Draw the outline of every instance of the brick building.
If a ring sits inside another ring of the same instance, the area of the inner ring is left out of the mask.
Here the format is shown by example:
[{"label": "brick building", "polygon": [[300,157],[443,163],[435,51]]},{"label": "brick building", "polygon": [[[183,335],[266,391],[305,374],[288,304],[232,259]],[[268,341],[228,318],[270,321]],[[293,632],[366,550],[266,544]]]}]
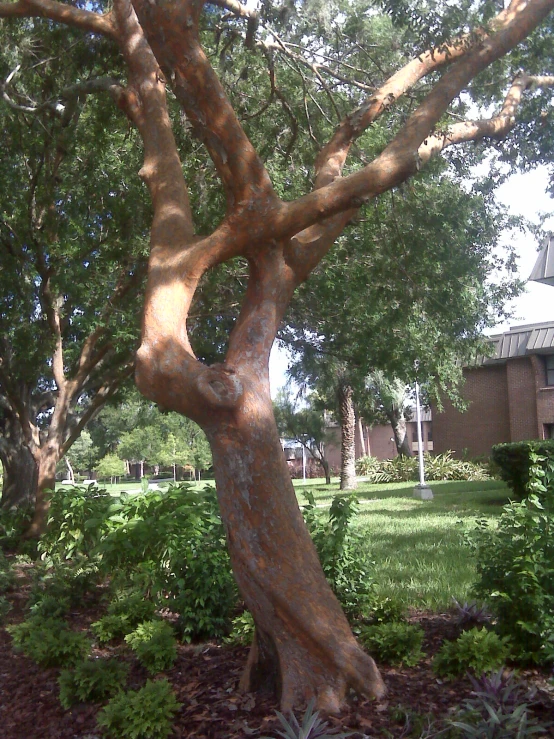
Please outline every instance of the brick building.
[{"label": "brick building", "polygon": [[494,356],[478,358],[473,366],[463,368],[465,383],[461,393],[469,408],[463,413],[457,410],[446,400],[442,414],[433,408],[434,452],[439,453],[451,449],[459,456],[466,454],[472,457],[490,454],[491,447],[497,443],[554,437],[554,322],[514,327],[505,333],[489,337],[494,349]]}]

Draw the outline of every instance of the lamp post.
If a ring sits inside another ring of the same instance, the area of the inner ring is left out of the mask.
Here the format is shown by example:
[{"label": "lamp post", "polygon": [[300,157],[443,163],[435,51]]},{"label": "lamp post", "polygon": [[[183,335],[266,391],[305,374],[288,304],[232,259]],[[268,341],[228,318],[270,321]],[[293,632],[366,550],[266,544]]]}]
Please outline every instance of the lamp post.
[{"label": "lamp post", "polygon": [[423,441],[419,385],[416,380],[415,387],[416,409],[416,420],[418,444],[419,482],[413,489],[413,496],[422,500],[430,500],[434,498],[431,488],[425,483],[424,472],[423,449]]}]

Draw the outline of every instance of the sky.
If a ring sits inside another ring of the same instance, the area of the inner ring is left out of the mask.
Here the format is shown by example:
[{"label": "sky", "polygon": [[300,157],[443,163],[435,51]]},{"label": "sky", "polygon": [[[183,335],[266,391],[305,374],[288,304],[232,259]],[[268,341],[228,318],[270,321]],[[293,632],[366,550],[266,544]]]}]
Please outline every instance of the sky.
[{"label": "sky", "polygon": [[[541,214],[550,214],[543,224],[545,229],[554,231],[554,200],[547,194],[548,178],[546,168],[542,167],[526,173],[512,175],[497,191],[497,197],[509,210],[512,215],[521,215],[536,223],[541,223]],[[507,322],[498,324],[490,333],[501,333],[511,326],[518,325],[554,321],[554,287],[533,282],[526,284],[525,292],[509,305],[514,317]],[[517,254],[518,274],[522,280],[527,280],[536,261],[539,245],[532,235],[508,233],[504,236],[513,242]],[[272,398],[285,383],[288,358],[286,353],[275,345],[271,354],[269,367]]]}]

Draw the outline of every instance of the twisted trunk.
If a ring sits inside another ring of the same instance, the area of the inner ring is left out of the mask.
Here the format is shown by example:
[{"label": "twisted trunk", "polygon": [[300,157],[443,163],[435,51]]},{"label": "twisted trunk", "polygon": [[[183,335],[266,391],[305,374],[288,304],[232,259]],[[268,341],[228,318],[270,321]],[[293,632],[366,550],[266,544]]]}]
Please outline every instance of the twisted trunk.
[{"label": "twisted trunk", "polygon": [[334,711],[339,710],[349,687],[365,695],[382,695],[384,687],[375,663],[356,643],[346,619],[323,574],[315,549],[305,526],[282,452],[269,394],[253,377],[247,384],[243,373],[241,379],[245,391],[239,412],[216,415],[205,427],[212,448],[217,488],[222,517],[225,524],[235,578],[256,625],[256,635],[241,682],[241,689],[247,691],[265,689],[277,691],[284,711],[315,696],[319,707]]},{"label": "twisted trunk", "polygon": [[407,426],[406,419],[402,410],[395,409],[387,412],[387,413],[393,432],[395,443],[399,456],[408,457],[412,457],[413,455],[410,442],[407,433]]}]

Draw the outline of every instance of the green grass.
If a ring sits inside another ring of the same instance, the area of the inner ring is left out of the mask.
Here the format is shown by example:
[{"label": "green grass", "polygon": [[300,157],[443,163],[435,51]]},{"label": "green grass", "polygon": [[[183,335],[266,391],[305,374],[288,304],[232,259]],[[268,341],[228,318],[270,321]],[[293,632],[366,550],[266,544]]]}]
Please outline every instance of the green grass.
[{"label": "green grass", "polygon": [[[376,485],[360,482],[357,491],[360,502],[360,511],[355,525],[363,535],[375,564],[375,579],[380,594],[401,599],[408,607],[438,611],[451,607],[453,597],[460,601],[471,599],[470,590],[475,578],[475,563],[464,540],[464,534],[473,528],[477,518],[493,520],[498,517],[504,504],[508,502],[508,490],[504,483],[493,480],[484,482],[431,482],[435,500],[423,501],[413,498],[414,482]],[[295,481],[300,504],[306,501],[301,491],[309,487],[319,508],[329,507],[333,496],[340,493],[337,482],[328,487],[318,481],[310,481],[305,485]]]}]

